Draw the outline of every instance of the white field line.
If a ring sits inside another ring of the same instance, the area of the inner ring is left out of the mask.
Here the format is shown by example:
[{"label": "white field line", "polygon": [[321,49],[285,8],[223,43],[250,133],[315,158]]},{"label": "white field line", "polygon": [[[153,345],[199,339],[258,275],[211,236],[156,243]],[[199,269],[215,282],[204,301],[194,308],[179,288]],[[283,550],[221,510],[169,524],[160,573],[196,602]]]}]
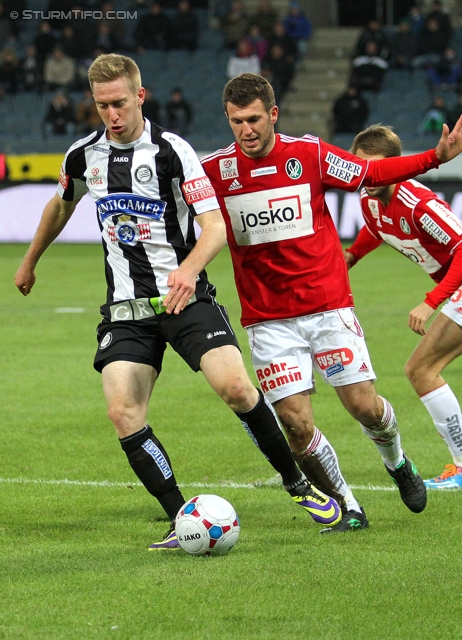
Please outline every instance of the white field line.
[{"label": "white field line", "polygon": [[[0,483],[7,484],[17,484],[54,485],[58,485],[100,487],[106,487],[110,488],[117,487],[124,487],[143,486],[138,482],[121,482],[99,481],[86,481],[63,479],[52,480],[20,478],[0,478]],[[238,483],[225,481],[220,483],[180,483],[181,488],[216,489],[224,488],[243,489],[255,489],[266,486],[273,486],[280,483],[273,478],[265,481],[257,481],[253,483]],[[350,485],[351,490],[386,491],[394,491],[397,487],[391,486],[357,485]]]}]

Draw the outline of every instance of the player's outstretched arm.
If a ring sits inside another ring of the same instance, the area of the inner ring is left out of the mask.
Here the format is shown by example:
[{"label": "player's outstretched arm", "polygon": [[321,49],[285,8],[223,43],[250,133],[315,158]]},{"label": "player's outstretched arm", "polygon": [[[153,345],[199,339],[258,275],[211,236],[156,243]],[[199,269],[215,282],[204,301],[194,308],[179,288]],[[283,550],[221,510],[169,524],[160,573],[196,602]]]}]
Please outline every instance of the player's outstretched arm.
[{"label": "player's outstretched arm", "polygon": [[426,333],[425,328],[426,323],[435,311],[436,310],[429,306],[426,302],[422,302],[415,308],[410,312],[409,317],[409,327],[416,333],[423,336]]},{"label": "player's outstretched arm", "polygon": [[43,211],[41,219],[35,235],[15,276],[15,284],[20,292],[25,296],[29,294],[35,283],[36,278],[35,273],[35,268],[41,256],[60,233],[68,221],[76,207],[77,201],[70,202],[64,201],[57,193],[56,195],[48,202]]},{"label": "player's outstretched arm", "polygon": [[443,123],[443,129],[441,137],[435,151],[437,156],[441,163],[444,163],[449,161],[456,157],[462,150],[462,116],[460,116],[452,131],[450,133],[447,125]]}]

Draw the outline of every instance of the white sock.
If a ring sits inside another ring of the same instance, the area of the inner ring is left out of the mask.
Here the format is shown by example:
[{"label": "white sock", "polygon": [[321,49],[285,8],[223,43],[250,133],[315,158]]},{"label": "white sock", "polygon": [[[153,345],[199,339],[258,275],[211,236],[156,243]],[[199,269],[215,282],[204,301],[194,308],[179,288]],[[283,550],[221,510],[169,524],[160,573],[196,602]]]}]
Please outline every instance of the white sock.
[{"label": "white sock", "polygon": [[379,424],[371,428],[361,424],[361,427],[366,436],[373,441],[382,457],[383,462],[389,469],[393,470],[401,463],[404,458],[404,454],[401,447],[400,436],[397,423],[393,409],[391,405],[386,399],[382,397],[384,405],[384,413]]},{"label": "white sock", "polygon": [[460,406],[456,397],[450,388],[448,384],[444,385],[420,397],[421,400],[432,418],[437,430],[445,442],[453,458],[455,465],[462,466],[462,415]]}]

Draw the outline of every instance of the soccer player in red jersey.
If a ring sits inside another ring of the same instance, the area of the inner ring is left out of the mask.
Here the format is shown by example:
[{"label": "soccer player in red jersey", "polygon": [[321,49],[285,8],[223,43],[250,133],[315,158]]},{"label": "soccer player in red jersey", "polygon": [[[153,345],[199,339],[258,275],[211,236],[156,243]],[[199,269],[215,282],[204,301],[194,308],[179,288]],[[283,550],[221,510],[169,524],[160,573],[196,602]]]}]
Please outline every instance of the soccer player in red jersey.
[{"label": "soccer player in red jersey", "polygon": [[[436,428],[448,447],[453,459],[453,464],[448,464],[440,476],[425,481],[426,487],[437,489],[462,488],[462,415],[458,400],[441,375],[442,370],[462,353],[462,223],[451,210],[449,205],[428,188],[413,179],[378,188],[365,187],[361,193],[361,205],[365,223],[353,245],[344,252],[349,267],[385,241],[427,272],[436,284],[421,303],[409,313],[409,327],[423,337],[405,367],[406,375],[433,419]],[[353,143],[352,152],[361,158],[372,160],[402,155],[400,138],[388,127],[375,125],[358,134]],[[425,328],[426,323],[440,304],[447,301],[427,332]]]},{"label": "soccer player in red jersey", "polygon": [[[297,138],[275,133],[278,111],[270,84],[257,74],[244,74],[228,81],[223,94],[223,105],[236,142],[202,159],[204,168],[216,192],[227,227],[227,234],[242,311],[241,322],[248,332],[254,368],[263,391],[274,407],[286,431],[292,449],[306,477],[318,477],[318,486],[323,487],[321,478],[345,493],[345,485],[334,454],[326,463],[323,454],[327,441],[314,424],[310,398],[313,387],[313,367],[336,391],[345,408],[359,421],[364,432],[375,444],[389,473],[398,486],[402,500],[411,511],[421,512],[427,503],[425,486],[415,467],[402,450],[399,432],[393,409],[388,401],[377,395],[373,381],[375,377],[360,324],[355,317],[346,264],[339,239],[325,201],[325,191],[335,188],[354,191],[363,186],[374,187],[408,179],[455,157],[462,149],[462,117],[451,133],[445,125],[438,147],[422,154],[373,162],[361,159],[313,136]],[[365,526],[365,515],[344,495],[344,519],[330,531],[346,531]]]}]

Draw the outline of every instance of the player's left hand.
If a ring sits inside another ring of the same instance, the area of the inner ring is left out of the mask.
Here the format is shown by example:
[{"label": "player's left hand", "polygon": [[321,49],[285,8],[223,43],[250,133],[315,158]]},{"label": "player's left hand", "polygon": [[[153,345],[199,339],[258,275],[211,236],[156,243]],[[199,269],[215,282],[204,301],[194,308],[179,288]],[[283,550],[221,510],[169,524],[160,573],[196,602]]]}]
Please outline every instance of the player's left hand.
[{"label": "player's left hand", "polygon": [[426,333],[425,328],[426,323],[431,316],[435,310],[426,303],[424,301],[414,309],[410,311],[409,316],[409,327],[416,333],[423,336]]},{"label": "player's left hand", "polygon": [[449,133],[449,127],[445,124],[443,124],[443,129],[441,137],[435,151],[437,156],[441,163],[444,163],[449,161],[456,157],[462,150],[462,116],[460,116],[452,131]]},{"label": "player's left hand", "polygon": [[163,304],[166,309],[167,314],[173,313],[177,315],[183,310],[188,303],[195,292],[196,284],[196,274],[185,267],[183,263],[179,268],[171,272],[168,277],[167,283],[170,289],[164,300]]}]

